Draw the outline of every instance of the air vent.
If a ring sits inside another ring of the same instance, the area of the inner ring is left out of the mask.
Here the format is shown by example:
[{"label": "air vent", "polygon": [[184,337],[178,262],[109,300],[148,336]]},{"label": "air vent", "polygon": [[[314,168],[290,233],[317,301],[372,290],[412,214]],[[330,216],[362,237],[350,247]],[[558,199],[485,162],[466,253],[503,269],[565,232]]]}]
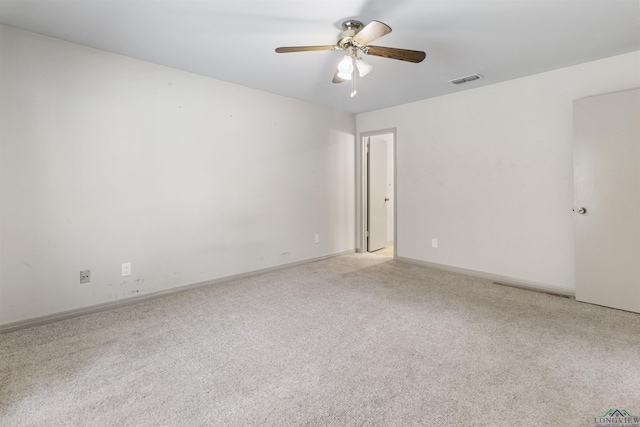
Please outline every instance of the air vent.
[{"label": "air vent", "polygon": [[455,79],[449,81],[449,83],[456,84],[460,84],[472,81],[477,80],[483,77],[479,74],[473,74],[471,75]]}]

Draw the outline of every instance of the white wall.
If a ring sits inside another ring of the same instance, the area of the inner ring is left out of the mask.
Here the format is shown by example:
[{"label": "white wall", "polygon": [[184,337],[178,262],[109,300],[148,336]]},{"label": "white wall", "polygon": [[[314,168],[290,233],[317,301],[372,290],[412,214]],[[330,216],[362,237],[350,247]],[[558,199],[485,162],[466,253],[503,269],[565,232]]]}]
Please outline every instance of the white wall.
[{"label": "white wall", "polygon": [[[524,282],[571,290],[574,286],[572,119],[572,100],[582,97],[627,89],[640,86],[640,51],[623,55],[405,105],[357,115],[357,133],[397,127],[397,256],[406,258],[513,278]],[[431,238],[439,238],[439,249],[431,249]]]},{"label": "white wall", "polygon": [[[355,231],[355,116],[341,112],[9,28],[0,26],[0,154],[0,241],[0,324],[15,322],[242,273],[353,250]],[[91,269],[91,284],[79,284],[79,270]],[[120,269],[122,262],[132,262],[133,275],[121,278]],[[320,244],[314,244],[315,233],[320,234]]]}]

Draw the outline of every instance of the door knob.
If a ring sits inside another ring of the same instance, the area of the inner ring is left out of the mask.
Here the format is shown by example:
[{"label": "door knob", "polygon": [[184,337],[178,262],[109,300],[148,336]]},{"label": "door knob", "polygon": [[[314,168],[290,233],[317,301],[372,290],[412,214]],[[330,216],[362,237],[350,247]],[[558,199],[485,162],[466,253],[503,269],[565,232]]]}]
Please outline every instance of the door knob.
[{"label": "door knob", "polygon": [[384,200],[385,202],[389,201],[389,198],[385,198]]},{"label": "door knob", "polygon": [[587,209],[583,207],[579,207],[581,208],[578,208],[577,213],[585,215],[587,211]]}]

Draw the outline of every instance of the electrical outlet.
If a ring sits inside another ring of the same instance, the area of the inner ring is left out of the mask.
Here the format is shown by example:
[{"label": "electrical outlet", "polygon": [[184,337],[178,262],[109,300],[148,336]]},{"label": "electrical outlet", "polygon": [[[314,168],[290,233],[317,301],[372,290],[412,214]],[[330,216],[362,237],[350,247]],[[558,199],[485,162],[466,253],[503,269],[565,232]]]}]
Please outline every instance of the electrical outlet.
[{"label": "electrical outlet", "polygon": [[122,277],[131,275],[131,263],[129,262],[127,263],[122,263],[121,270],[121,275]]},{"label": "electrical outlet", "polygon": [[432,248],[438,248],[438,240],[435,238],[433,238],[432,241]]},{"label": "electrical outlet", "polygon": [[90,270],[82,270],[84,271],[80,271],[80,283],[89,283],[90,281]]},{"label": "electrical outlet", "polygon": [[314,240],[315,244],[318,244],[320,241],[320,236],[319,234],[315,234],[315,236]]}]

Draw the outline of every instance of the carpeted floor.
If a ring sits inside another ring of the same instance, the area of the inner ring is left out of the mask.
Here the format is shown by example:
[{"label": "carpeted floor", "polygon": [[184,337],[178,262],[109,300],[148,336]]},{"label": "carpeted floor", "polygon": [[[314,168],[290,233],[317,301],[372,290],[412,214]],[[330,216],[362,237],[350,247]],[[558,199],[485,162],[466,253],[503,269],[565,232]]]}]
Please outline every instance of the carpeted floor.
[{"label": "carpeted floor", "polygon": [[99,313],[0,335],[0,426],[144,426],[335,425],[520,426],[594,426],[594,418],[615,407],[640,416],[640,315],[579,303],[571,299],[494,285],[490,281],[405,263],[374,255],[352,254],[186,292]]}]

